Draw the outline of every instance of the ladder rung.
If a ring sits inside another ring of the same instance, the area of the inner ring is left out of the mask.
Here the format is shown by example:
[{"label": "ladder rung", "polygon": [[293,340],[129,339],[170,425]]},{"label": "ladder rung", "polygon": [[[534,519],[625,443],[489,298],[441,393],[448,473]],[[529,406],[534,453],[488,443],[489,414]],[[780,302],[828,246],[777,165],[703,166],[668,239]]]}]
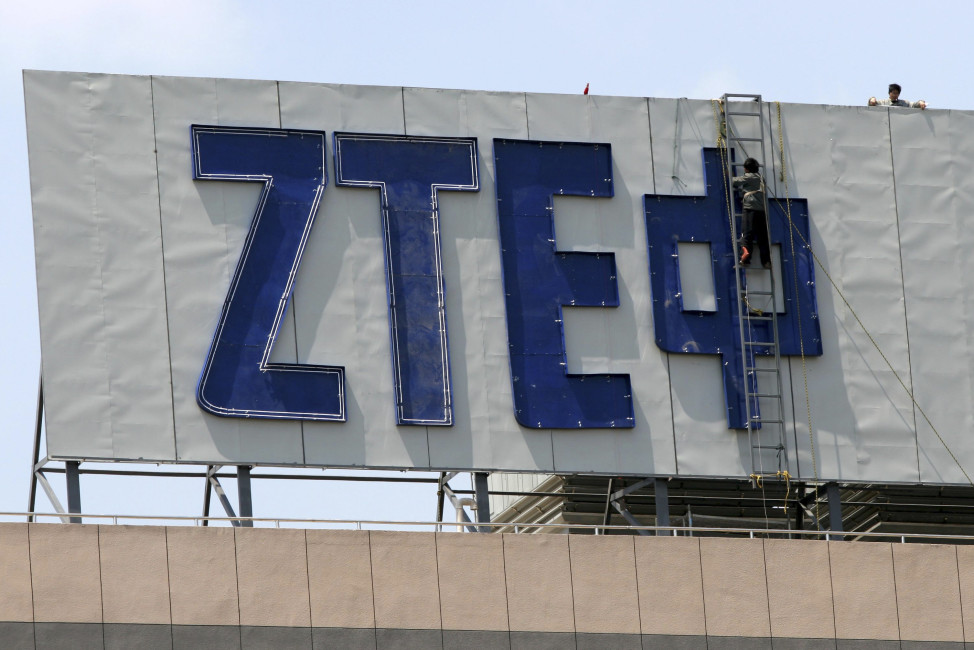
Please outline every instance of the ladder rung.
[{"label": "ladder rung", "polygon": [[748,370],[752,370],[750,371],[754,372],[775,373],[779,370],[775,368],[767,368],[749,367]]},{"label": "ladder rung", "polygon": [[783,421],[779,419],[764,419],[757,417],[751,419],[752,423],[771,424],[783,424]]},{"label": "ladder rung", "polygon": [[746,290],[742,290],[742,294],[749,295],[762,295],[769,296],[773,295],[773,292],[769,291],[750,290],[750,291]]},{"label": "ladder rung", "polygon": [[767,398],[780,398],[781,396],[780,394],[770,393],[754,393],[748,392],[747,395],[748,397]]},{"label": "ladder rung", "polygon": [[745,137],[735,136],[729,136],[727,139],[731,141],[738,142],[761,142],[764,138]]},{"label": "ladder rung", "polygon": [[724,114],[728,115],[751,116],[762,116],[762,113],[758,112],[747,112],[729,111]]},{"label": "ladder rung", "polygon": [[769,316],[749,315],[748,315],[745,317],[749,320],[765,321],[769,321],[773,318]]},{"label": "ladder rung", "polygon": [[776,347],[777,344],[773,342],[763,342],[749,341],[745,341],[744,344],[749,346],[764,347]]}]

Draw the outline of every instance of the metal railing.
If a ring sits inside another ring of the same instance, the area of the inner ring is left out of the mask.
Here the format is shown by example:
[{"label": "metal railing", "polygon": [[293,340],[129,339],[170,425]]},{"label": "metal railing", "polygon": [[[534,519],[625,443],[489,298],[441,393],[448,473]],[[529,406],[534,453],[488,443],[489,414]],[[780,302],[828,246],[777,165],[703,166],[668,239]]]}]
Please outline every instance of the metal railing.
[{"label": "metal railing", "polygon": [[[476,526],[490,529],[505,528],[521,535],[549,529],[564,532],[589,532],[596,535],[611,533],[637,533],[668,536],[719,536],[778,539],[786,538],[795,539],[848,540],[886,540],[906,543],[910,541],[939,542],[948,543],[960,541],[974,544],[974,535],[919,533],[894,533],[874,531],[844,531],[709,527],[608,525],[561,523],[478,522]],[[66,522],[69,517],[81,517],[90,524],[123,525],[128,523],[190,525],[219,524],[239,526],[245,522],[266,527],[297,527],[360,530],[400,530],[406,528],[429,529],[433,531],[451,532],[465,527],[456,522],[331,519],[236,517],[54,513],[0,512],[0,523],[12,523],[32,517],[39,523],[49,520]]]}]

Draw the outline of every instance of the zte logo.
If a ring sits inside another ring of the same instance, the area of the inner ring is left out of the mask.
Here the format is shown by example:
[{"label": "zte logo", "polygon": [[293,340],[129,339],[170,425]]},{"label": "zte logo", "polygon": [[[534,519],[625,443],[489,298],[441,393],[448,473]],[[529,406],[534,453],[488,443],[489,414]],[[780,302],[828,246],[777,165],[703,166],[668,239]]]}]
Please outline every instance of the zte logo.
[{"label": "zte logo", "polygon": [[[263,189],[200,378],[196,399],[204,410],[222,416],[345,421],[344,367],[269,362],[326,182],[326,133],[319,131],[192,126],[192,141],[195,179],[263,183]],[[521,425],[533,428],[607,428],[635,426],[630,378],[624,374],[568,375],[561,317],[562,306],[616,307],[620,303],[614,254],[558,251],[554,235],[554,195],[613,197],[611,148],[605,144],[493,140],[499,230],[515,417]],[[476,139],[334,133],[335,185],[379,189],[398,425],[452,425],[453,411],[440,240],[438,194],[444,191],[480,191]],[[734,372],[741,368],[732,249],[728,231],[726,201],[712,181],[707,197],[645,196],[646,220],[657,345],[670,353],[722,354],[729,427],[743,427],[744,380]],[[786,308],[778,317],[782,354],[799,354],[799,330],[807,354],[822,354],[814,305],[812,268],[807,250],[794,257],[782,246],[782,276],[800,278],[797,290],[783,281]],[[677,246],[680,241],[710,242],[718,309],[710,313],[685,311],[680,300]],[[808,216],[804,201],[795,201],[791,212],[797,228],[808,238]],[[721,169],[714,150],[704,150],[706,178],[720,180]],[[788,235],[781,220],[772,216],[772,241],[781,242]],[[806,305],[799,315],[790,305]]]}]

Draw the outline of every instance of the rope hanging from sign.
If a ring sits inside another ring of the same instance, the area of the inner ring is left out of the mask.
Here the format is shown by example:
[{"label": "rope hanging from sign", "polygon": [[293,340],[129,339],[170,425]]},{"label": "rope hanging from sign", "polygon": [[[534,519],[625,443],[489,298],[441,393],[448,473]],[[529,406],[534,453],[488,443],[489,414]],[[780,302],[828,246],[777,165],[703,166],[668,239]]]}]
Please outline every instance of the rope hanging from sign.
[{"label": "rope hanging from sign", "polygon": [[[808,384],[807,367],[802,330],[801,305],[799,298],[797,266],[793,274],[797,320],[799,331],[800,354],[805,398],[809,440],[813,469],[813,477],[816,483],[818,482],[817,458],[814,437]],[[780,171],[780,178],[784,185],[786,208],[785,213],[788,224],[789,238],[792,260],[796,260],[796,255],[794,235],[797,230],[792,220],[790,194],[785,165],[781,105],[780,101],[776,101]],[[810,248],[806,243],[806,248],[811,252]]]}]

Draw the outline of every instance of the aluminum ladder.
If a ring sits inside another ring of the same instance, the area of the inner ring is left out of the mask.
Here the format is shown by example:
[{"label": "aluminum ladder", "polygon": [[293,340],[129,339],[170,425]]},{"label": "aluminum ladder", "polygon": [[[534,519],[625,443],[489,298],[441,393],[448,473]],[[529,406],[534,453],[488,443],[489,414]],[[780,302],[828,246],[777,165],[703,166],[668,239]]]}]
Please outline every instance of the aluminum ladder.
[{"label": "aluminum ladder", "polygon": [[[742,215],[733,196],[732,178],[743,173],[743,161],[749,157],[757,159],[762,178],[766,177],[763,103],[760,95],[744,94],[723,94],[721,101],[723,118],[720,126],[727,151],[723,157],[731,218],[734,225],[733,244],[742,366],[741,371],[744,380],[746,424],[750,452],[752,484],[757,488],[763,479],[789,478],[786,439],[779,339],[775,293],[776,287],[775,268],[765,269],[754,263],[758,250],[752,251],[750,270],[740,264],[739,235]],[[768,216],[766,187],[764,193],[764,214]],[[749,288],[749,280],[760,287]],[[739,160],[734,159],[731,149],[738,155]]]}]

